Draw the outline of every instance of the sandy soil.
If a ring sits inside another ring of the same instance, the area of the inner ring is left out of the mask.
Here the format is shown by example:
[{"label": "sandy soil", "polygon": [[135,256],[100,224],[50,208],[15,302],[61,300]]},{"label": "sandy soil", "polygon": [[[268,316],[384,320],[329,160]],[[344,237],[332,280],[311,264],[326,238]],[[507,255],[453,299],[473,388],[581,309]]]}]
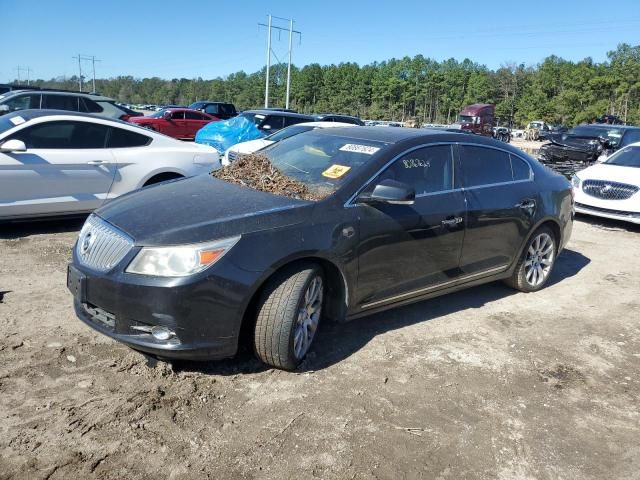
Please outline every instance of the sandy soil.
[{"label": "sandy soil", "polygon": [[296,374],[264,368],[246,351],[233,360],[207,364],[147,364],[146,358],[90,330],[73,316],[70,294],[65,290],[65,265],[81,222],[73,221],[0,227],[0,478],[59,479],[211,478],[436,479],[640,479],[640,228],[585,220],[576,222],[573,239],[558,261],[550,286],[537,294],[516,293],[501,284],[491,284],[343,324],[324,324],[311,356]]}]

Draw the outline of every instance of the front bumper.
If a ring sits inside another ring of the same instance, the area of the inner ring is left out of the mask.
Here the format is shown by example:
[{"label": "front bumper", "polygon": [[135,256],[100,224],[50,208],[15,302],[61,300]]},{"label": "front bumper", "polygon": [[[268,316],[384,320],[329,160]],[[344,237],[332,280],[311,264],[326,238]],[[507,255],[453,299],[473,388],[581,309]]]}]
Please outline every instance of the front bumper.
[{"label": "front bumper", "polygon": [[[192,360],[208,360],[226,358],[235,355],[244,311],[249,302],[255,273],[241,270],[228,261],[224,268],[215,270],[226,272],[224,277],[207,273],[196,278],[159,278],[125,273],[117,267],[108,273],[94,272],[80,265],[76,258],[74,248],[74,261],[69,267],[68,286],[74,295],[74,308],[79,319],[92,328],[135,349],[161,357]],[[162,340],[156,338],[148,331],[154,327],[162,327],[175,334]],[[136,252],[132,252],[120,263],[126,265]]]},{"label": "front bumper", "polygon": [[634,212],[622,210],[618,210],[594,206],[578,202],[575,202],[575,211],[578,213],[594,216],[634,223],[635,224],[640,224],[640,212]]}]

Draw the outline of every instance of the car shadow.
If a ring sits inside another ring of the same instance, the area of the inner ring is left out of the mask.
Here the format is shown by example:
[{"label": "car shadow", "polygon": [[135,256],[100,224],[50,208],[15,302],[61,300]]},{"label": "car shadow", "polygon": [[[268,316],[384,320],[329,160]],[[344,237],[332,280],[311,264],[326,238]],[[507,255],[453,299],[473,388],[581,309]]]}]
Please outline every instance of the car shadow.
[{"label": "car shadow", "polygon": [[[302,373],[324,369],[349,357],[361,349],[375,337],[381,334],[454,313],[481,308],[489,303],[518,293],[501,282],[493,282],[428,300],[345,322],[332,322],[322,325],[309,355],[295,372]],[[214,362],[173,362],[174,371],[197,372],[214,375],[226,375],[258,373],[270,369],[255,358],[251,349],[244,345],[235,358]],[[582,254],[573,250],[565,249],[558,258],[548,286],[554,285],[577,274],[590,263],[590,259]]]},{"label": "car shadow", "polygon": [[597,228],[610,231],[626,231],[636,233],[640,233],[640,224],[636,224],[629,222],[625,222],[625,221],[587,215],[576,213],[576,220],[580,221],[580,222],[589,224]]},{"label": "car shadow", "polygon": [[79,215],[71,217],[49,219],[22,221],[17,221],[4,223],[0,223],[0,239],[15,239],[27,237],[34,235],[61,233],[80,231],[88,215]]}]

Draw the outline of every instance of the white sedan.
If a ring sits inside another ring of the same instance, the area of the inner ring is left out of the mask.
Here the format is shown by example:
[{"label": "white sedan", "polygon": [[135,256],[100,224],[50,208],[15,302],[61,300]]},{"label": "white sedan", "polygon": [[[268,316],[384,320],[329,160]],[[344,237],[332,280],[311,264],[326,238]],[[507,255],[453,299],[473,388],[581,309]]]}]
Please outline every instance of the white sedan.
[{"label": "white sedan", "polygon": [[158,133],[116,120],[87,114],[40,110],[23,110],[0,117],[0,220],[85,213],[100,207],[105,201],[139,188],[166,180],[206,173],[220,167],[220,159],[216,150],[208,146],[182,142]]},{"label": "white sedan", "polygon": [[224,153],[222,161],[222,165],[228,165],[237,158],[238,155],[253,153],[277,142],[304,132],[320,128],[349,127],[353,127],[354,124],[341,122],[323,121],[317,122],[309,122],[299,123],[282,129],[266,137],[239,143],[227,149]]},{"label": "white sedan", "polygon": [[640,142],[629,145],[621,149],[604,161],[579,172],[571,179],[575,196],[575,212],[596,216],[625,221],[640,224]]}]

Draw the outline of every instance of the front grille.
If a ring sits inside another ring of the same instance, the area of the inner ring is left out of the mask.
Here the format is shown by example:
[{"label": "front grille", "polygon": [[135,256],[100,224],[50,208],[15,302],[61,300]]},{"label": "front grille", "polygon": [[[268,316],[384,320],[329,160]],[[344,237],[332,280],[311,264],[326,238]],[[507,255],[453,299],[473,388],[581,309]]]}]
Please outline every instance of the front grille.
[{"label": "front grille", "polygon": [[589,195],[600,199],[613,200],[625,200],[629,198],[633,195],[638,192],[639,188],[637,186],[615,182],[611,182],[602,180],[585,180],[582,184],[582,190]]},{"label": "front grille", "polygon": [[576,202],[575,204],[576,208],[579,208],[583,210],[589,210],[593,212],[605,213],[608,214],[627,217],[632,218],[640,218],[640,212],[633,212],[617,210],[597,207]]},{"label": "front grille", "polygon": [[97,271],[106,272],[112,268],[123,259],[133,246],[134,242],[131,238],[108,223],[92,214],[85,223],[79,235],[76,248],[76,253],[81,264]]}]

